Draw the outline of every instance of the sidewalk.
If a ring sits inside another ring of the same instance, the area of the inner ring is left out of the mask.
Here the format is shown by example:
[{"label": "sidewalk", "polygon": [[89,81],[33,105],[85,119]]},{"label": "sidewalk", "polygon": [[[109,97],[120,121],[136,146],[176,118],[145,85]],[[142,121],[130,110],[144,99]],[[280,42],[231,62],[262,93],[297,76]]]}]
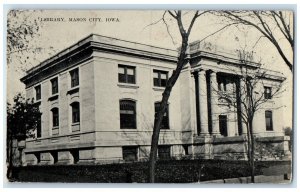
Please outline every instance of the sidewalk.
[{"label": "sidewalk", "polygon": [[[259,176],[255,176],[255,183],[265,183],[282,184],[288,184],[292,181],[284,178],[284,175],[273,175],[268,176],[262,175],[257,175]],[[251,183],[251,178],[249,177],[241,177],[239,178],[233,178],[216,180],[206,181],[200,182],[200,184],[211,184],[220,183],[225,184],[223,183],[232,184],[239,184],[243,183],[244,184]]]}]

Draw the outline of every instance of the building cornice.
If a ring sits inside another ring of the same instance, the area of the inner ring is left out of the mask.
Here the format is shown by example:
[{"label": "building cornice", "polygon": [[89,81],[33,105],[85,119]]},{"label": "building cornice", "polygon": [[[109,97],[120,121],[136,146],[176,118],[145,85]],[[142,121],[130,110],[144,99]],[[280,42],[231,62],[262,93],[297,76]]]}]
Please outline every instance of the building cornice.
[{"label": "building cornice", "polygon": [[235,65],[240,67],[241,66],[256,69],[254,68],[258,68],[262,65],[261,64],[253,62],[241,63],[242,62],[238,59],[233,57],[229,57],[224,55],[214,53],[203,51],[198,51],[191,54],[191,58],[192,60],[204,58],[210,59],[215,61],[218,63],[226,63]]},{"label": "building cornice", "polygon": [[272,80],[279,81],[281,82],[286,80],[286,78],[283,73],[275,71],[268,69],[262,69],[262,72],[263,76],[262,74],[261,78],[266,79]]},{"label": "building cornice", "polygon": [[[35,83],[55,74],[61,72],[93,58],[93,52],[100,52],[111,53],[120,55],[124,55],[146,59],[154,60],[158,60],[171,63],[176,64],[178,57],[178,52],[175,50],[169,49],[133,42],[118,39],[95,34],[91,34],[72,45],[27,71],[27,74],[20,80],[28,87]],[[195,42],[190,44],[190,52],[191,62],[199,60],[206,59],[214,61],[218,64],[227,64],[239,67],[245,67],[254,69],[258,69],[261,65],[261,64],[253,62],[241,63],[236,54],[221,51],[211,45],[201,45],[200,42]],[[268,70],[264,78],[269,79],[282,81],[286,79],[282,74],[277,72]]]},{"label": "building cornice", "polygon": [[[27,71],[27,74],[20,80],[26,84],[33,78],[38,77],[42,73],[62,63],[69,63],[70,66],[75,66],[71,64],[73,60],[80,60],[82,56],[84,58],[88,55],[92,55],[92,51],[100,51],[120,54],[129,55],[146,59],[150,59],[161,60],[176,64],[178,54],[176,50],[167,49],[133,42],[118,39],[99,35],[92,34],[82,39],[76,43],[58,53],[34,67]],[[64,68],[68,70],[68,67]]]}]

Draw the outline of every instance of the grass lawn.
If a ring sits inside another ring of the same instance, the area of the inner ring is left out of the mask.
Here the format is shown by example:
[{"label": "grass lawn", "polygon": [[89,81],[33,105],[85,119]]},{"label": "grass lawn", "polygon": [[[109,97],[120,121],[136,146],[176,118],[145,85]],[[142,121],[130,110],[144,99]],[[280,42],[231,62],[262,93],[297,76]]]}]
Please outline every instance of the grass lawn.
[{"label": "grass lawn", "polygon": [[[13,171],[13,176],[15,181],[26,182],[69,182],[92,183],[130,183],[132,182],[143,183],[147,181],[148,171],[148,164],[145,162],[138,162],[136,163],[113,164],[103,165],[60,165],[38,166],[16,167]],[[189,183],[202,181],[250,176],[250,172],[246,161],[207,160],[172,160],[168,161],[161,161],[157,162],[156,173],[156,183]],[[274,175],[287,173],[291,172],[291,161],[265,161],[256,163],[256,175]]]}]

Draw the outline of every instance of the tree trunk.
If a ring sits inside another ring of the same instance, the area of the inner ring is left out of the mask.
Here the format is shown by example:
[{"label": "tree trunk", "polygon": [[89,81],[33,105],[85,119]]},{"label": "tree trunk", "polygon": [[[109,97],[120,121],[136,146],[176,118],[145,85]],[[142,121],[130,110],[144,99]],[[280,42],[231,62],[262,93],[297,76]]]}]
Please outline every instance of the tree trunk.
[{"label": "tree trunk", "polygon": [[[247,150],[248,164],[250,171],[251,174],[252,172],[251,173],[252,167],[251,161],[252,163],[251,159],[252,159],[251,155],[252,155],[251,151],[252,147],[250,146],[252,146],[252,142],[251,137],[252,139],[251,135],[250,130],[249,126],[250,128],[250,123],[247,123],[247,145],[248,143]],[[251,183],[252,181],[252,174],[251,175]]]},{"label": "tree trunk", "polygon": [[8,140],[7,157],[8,162],[7,169],[7,175],[6,175],[8,180],[12,179],[12,175],[13,161],[13,140],[12,138],[8,138],[9,142]]},{"label": "tree trunk", "polygon": [[247,126],[247,138],[248,148],[247,152],[248,156],[248,163],[250,171],[251,177],[251,183],[255,183],[255,170],[254,153],[255,152],[254,145],[254,141],[253,128],[253,124],[252,120],[250,120]]},{"label": "tree trunk", "polygon": [[187,63],[186,56],[186,52],[188,44],[188,37],[189,36],[186,35],[182,36],[182,43],[180,55],[177,64],[176,70],[174,70],[170,78],[167,82],[166,88],[165,89],[162,95],[162,100],[160,104],[160,108],[155,119],[151,144],[150,156],[149,163],[149,182],[154,184],[155,180],[155,168],[157,157],[158,139],[159,141],[160,128],[164,113],[165,113],[168,102],[172,89],[176,82],[184,65]]},{"label": "tree trunk", "polygon": [[255,142],[253,132],[253,124],[252,119],[249,124],[250,131],[251,143],[250,149],[251,153],[250,163],[251,167],[251,182],[254,183],[255,183],[255,166],[254,157],[255,159],[254,155],[255,149],[254,150]]}]

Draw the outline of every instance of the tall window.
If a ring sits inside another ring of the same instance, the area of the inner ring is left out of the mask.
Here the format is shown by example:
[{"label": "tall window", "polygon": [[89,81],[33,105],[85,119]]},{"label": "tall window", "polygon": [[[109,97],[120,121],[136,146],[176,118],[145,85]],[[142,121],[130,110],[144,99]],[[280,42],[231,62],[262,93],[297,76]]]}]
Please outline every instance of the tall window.
[{"label": "tall window", "polygon": [[50,111],[52,111],[52,122],[53,120],[52,124],[53,122],[53,127],[58,127],[59,125],[59,109],[58,108],[54,108]]},{"label": "tall window", "polygon": [[266,126],[266,130],[269,131],[273,131],[273,126],[272,115],[272,111],[265,111],[265,116]]},{"label": "tall window", "polygon": [[37,138],[40,138],[41,136],[42,129],[41,124],[41,115],[39,115],[37,121],[37,125],[36,130]]},{"label": "tall window", "polygon": [[126,83],[135,84],[135,67],[122,65],[118,65],[118,78],[120,83]]},{"label": "tall window", "polygon": [[39,85],[35,87],[36,99],[36,100],[40,100],[41,98],[41,85]]},{"label": "tall window", "polygon": [[123,129],[136,129],[136,104],[134,101],[126,100],[121,100],[120,103],[120,128]]},{"label": "tall window", "polygon": [[264,98],[267,99],[271,99],[272,97],[272,91],[271,87],[264,87]]},{"label": "tall window", "polygon": [[51,80],[52,94],[54,94],[58,93],[58,78],[55,78]]},{"label": "tall window", "polygon": [[[167,105],[166,111],[165,111],[161,125],[161,129],[169,129],[169,110],[168,112],[169,105]],[[157,118],[158,113],[160,105],[160,102],[156,102],[158,103],[155,103],[155,118]]]},{"label": "tall window", "polygon": [[128,162],[129,161],[136,161],[137,159],[137,154],[138,148],[135,146],[125,146],[127,147],[122,147],[122,149],[123,159]]},{"label": "tall window", "polygon": [[225,115],[219,115],[219,127],[221,135],[225,136],[229,135],[227,133],[227,116]]},{"label": "tall window", "polygon": [[154,86],[161,87],[165,87],[168,79],[168,72],[165,71],[153,70],[153,80]]},{"label": "tall window", "polygon": [[165,160],[170,159],[171,155],[170,148],[171,150],[171,146],[165,145],[161,145],[163,146],[158,146],[158,159],[163,160]]},{"label": "tall window", "polygon": [[75,102],[71,104],[72,110],[72,123],[79,123],[80,121],[80,107],[79,102]]},{"label": "tall window", "polygon": [[79,68],[75,69],[71,71],[70,70],[71,82],[71,87],[74,87],[79,85],[79,73],[78,69]]}]

